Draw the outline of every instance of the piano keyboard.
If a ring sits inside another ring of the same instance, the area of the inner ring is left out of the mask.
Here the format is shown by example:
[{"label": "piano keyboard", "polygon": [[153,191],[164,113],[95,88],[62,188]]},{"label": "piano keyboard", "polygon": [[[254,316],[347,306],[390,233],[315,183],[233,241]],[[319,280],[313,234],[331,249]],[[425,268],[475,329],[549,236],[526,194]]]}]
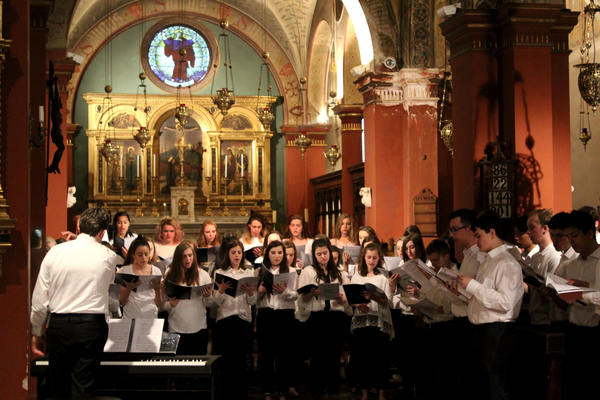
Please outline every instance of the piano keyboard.
[{"label": "piano keyboard", "polygon": [[[158,359],[149,359],[151,360],[129,361],[101,361],[101,365],[106,366],[168,366],[205,366],[207,361],[203,360],[185,359],[181,360],[165,359],[164,360]],[[37,362],[37,365],[42,366],[48,366],[49,364],[47,360],[41,360]]]}]

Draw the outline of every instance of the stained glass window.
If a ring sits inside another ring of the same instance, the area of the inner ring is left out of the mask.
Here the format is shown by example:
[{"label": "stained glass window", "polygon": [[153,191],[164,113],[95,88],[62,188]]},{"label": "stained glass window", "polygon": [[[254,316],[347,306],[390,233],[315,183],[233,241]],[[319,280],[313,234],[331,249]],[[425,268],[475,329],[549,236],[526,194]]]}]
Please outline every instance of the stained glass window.
[{"label": "stained glass window", "polygon": [[[186,87],[197,84],[205,78],[211,63],[211,56],[207,41],[198,31],[188,26],[172,25],[159,30],[152,39],[148,51],[148,60],[150,68],[157,78],[169,86],[175,88],[179,86]],[[182,58],[180,49],[184,49],[183,62],[179,62]]]}]

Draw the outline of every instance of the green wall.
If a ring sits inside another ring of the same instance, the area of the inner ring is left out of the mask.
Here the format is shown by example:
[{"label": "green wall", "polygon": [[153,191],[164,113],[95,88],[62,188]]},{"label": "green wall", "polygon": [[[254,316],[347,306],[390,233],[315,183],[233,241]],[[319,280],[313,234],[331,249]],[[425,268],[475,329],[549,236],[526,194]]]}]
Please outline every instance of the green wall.
[{"label": "green wall", "polygon": [[[81,80],[74,104],[74,122],[83,128],[73,141],[73,177],[76,188],[77,203],[73,207],[74,215],[82,212],[87,207],[88,189],[88,140],[84,130],[88,128],[87,105],[81,95],[87,93],[104,93],[105,79],[105,62],[106,52],[103,48],[90,63]],[[138,72],[140,64],[139,35],[138,26],[127,30],[115,37],[112,43],[112,79],[113,93],[128,93],[135,94],[139,83]],[[262,60],[255,50],[235,34],[230,34],[229,38],[235,83],[235,91],[237,95],[256,95],[260,68]],[[285,139],[276,129],[284,123],[281,99],[275,103],[275,120],[272,126],[275,130],[271,143],[271,174],[273,207],[278,213],[278,221],[282,222],[285,218]],[[148,94],[167,94],[147,79],[146,84]],[[220,88],[224,79],[224,68],[220,67],[216,77],[215,89]],[[216,25],[202,21],[213,33],[217,38],[223,31]],[[196,95],[210,95],[210,84],[193,94]],[[280,96],[277,87],[273,84],[273,96]]]}]

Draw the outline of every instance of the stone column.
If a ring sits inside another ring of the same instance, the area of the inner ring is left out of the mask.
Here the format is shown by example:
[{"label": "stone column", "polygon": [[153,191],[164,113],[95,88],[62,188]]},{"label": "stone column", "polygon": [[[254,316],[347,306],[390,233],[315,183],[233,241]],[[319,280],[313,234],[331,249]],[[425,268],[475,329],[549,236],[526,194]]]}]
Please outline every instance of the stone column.
[{"label": "stone column", "polygon": [[365,132],[365,186],[372,189],[372,207],[366,209],[366,224],[372,226],[381,238],[398,237],[408,225],[414,223],[414,211],[412,199],[426,186],[437,196],[438,189],[437,86],[429,80],[442,77],[442,72],[437,69],[403,69],[396,73],[366,73],[355,81],[364,99],[363,111]]},{"label": "stone column", "polygon": [[342,146],[340,150],[342,154],[341,160],[342,200],[342,213],[354,214],[354,196],[351,175],[348,168],[361,163],[362,161],[362,124],[363,114],[361,105],[339,104],[333,110],[335,115],[339,116],[341,123]]}]

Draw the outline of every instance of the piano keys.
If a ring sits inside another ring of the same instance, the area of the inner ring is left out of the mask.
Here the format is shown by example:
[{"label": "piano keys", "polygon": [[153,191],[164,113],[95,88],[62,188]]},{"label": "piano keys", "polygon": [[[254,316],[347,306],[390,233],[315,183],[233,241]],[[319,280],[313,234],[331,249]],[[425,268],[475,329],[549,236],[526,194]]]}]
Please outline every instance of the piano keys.
[{"label": "piano keys", "polygon": [[[144,398],[145,399],[160,398],[164,399],[166,390],[172,395],[177,394],[176,398],[196,398],[219,399],[218,383],[220,376],[220,356],[183,356],[144,354],[120,353],[104,353],[96,382],[96,389],[97,395],[114,396],[124,399]],[[31,375],[37,377],[38,399],[47,399],[46,380],[49,362],[46,356],[32,361],[31,366]],[[182,391],[173,391],[172,381],[177,378],[193,378],[195,383],[193,389]]]}]

